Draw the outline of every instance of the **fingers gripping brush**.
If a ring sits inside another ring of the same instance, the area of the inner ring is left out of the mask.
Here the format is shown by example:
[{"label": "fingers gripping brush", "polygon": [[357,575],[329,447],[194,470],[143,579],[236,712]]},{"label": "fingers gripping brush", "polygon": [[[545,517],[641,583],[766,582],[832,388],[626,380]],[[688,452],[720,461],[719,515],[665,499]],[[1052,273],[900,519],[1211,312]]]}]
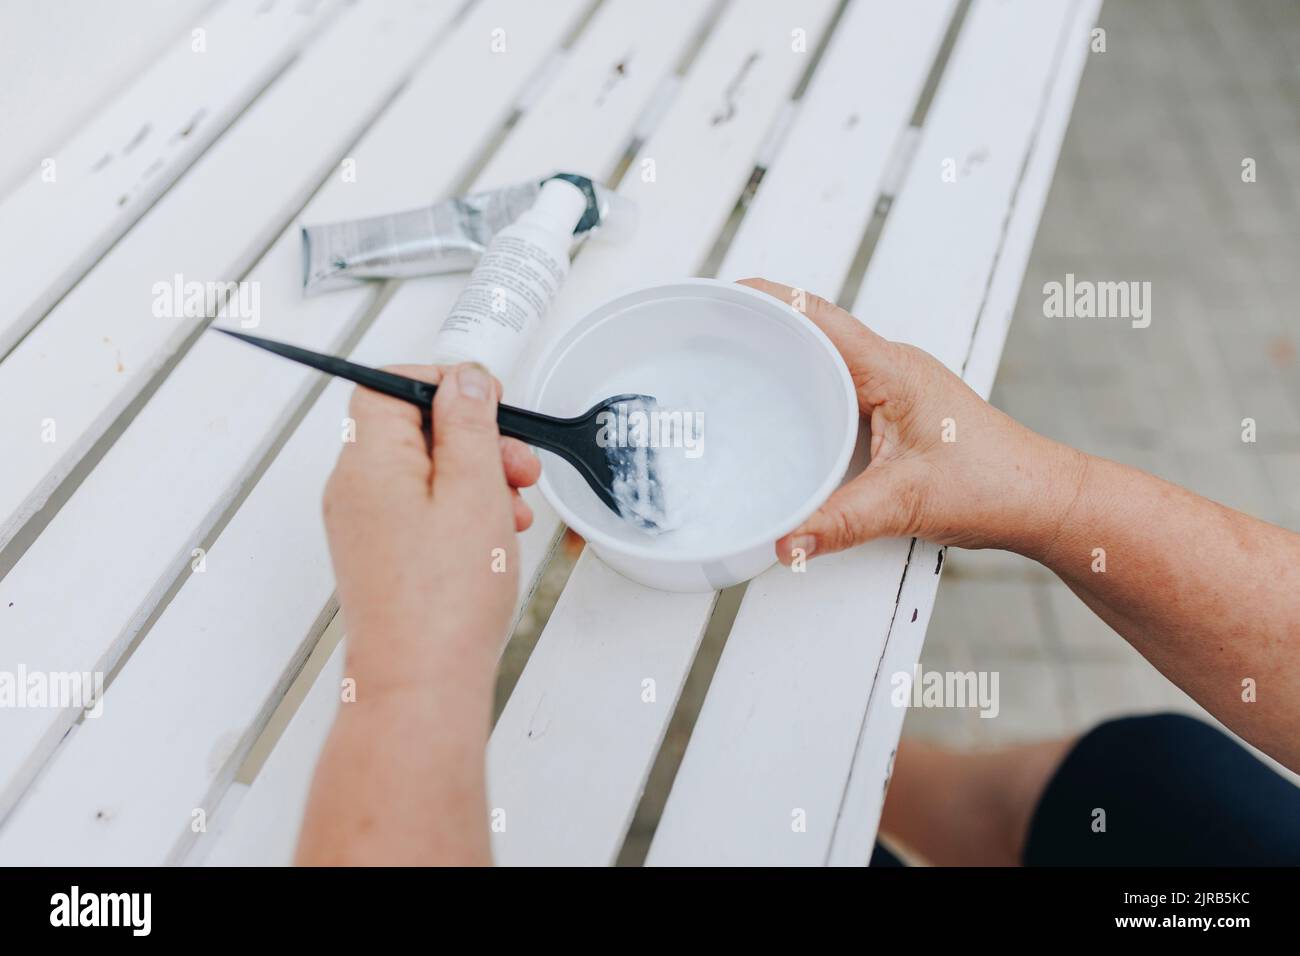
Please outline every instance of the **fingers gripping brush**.
[{"label": "fingers gripping brush", "polygon": [[[496,418],[500,433],[553,453],[573,466],[605,505],[635,526],[653,535],[669,529],[667,504],[659,474],[656,451],[645,442],[627,443],[608,440],[608,423],[641,411],[647,416],[658,407],[654,397],[627,393],[602,400],[582,415],[572,418],[560,418],[499,404]],[[292,345],[213,326],[213,329],[288,359],[418,406],[428,416],[437,385],[376,369]]]}]

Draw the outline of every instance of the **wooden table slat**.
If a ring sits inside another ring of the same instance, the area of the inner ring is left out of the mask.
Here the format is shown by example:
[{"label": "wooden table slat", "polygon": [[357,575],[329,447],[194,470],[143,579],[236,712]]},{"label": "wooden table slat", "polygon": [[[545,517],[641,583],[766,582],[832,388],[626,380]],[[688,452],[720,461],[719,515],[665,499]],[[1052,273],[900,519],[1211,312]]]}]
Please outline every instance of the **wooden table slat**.
[{"label": "wooden table slat", "polygon": [[307,6],[282,2],[265,11],[260,0],[231,0],[195,19],[194,30],[202,29],[205,49],[196,52],[192,30],[174,39],[165,54],[79,133],[51,154],[53,182],[43,161],[0,204],[0,262],[24,264],[21,269],[7,269],[0,290],[0,356],[4,355],[236,118],[339,7],[337,0]]}]

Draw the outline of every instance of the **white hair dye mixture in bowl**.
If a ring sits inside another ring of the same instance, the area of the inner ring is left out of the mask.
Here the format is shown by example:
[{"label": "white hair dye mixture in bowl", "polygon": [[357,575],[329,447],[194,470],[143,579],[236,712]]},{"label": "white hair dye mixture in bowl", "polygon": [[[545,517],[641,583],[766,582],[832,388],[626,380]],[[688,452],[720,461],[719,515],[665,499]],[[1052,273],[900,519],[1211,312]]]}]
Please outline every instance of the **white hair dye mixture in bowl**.
[{"label": "white hair dye mixture in bowl", "polygon": [[645,394],[657,400],[657,422],[633,405],[625,421],[607,421],[607,436],[631,443],[649,441],[667,446],[650,449],[666,507],[654,517],[664,530],[653,535],[604,507],[573,468],[544,451],[541,491],[563,520],[585,538],[605,562],[635,581],[667,590],[706,591],[745,581],[774,563],[774,542],[798,526],[830,495],[845,473],[857,434],[858,409],[851,379],[835,348],[810,321],[783,303],[747,287],[702,278],[649,288],[619,297],[579,321],[544,360],[535,378],[532,408],[566,418],[586,411],[598,400],[625,393]]}]

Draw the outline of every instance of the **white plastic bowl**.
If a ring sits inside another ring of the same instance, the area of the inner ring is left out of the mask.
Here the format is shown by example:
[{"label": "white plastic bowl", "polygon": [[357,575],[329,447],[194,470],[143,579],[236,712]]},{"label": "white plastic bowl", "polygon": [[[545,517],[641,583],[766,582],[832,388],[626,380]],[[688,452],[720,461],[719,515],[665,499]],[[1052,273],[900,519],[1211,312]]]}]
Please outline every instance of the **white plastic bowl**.
[{"label": "white plastic bowl", "polygon": [[[678,364],[699,379],[710,379],[715,371],[780,414],[743,424],[748,435],[724,434],[727,443],[771,446],[772,453],[761,457],[779,471],[776,477],[724,492],[766,517],[749,527],[743,520],[721,534],[683,546],[673,545],[668,534],[654,539],[624,523],[603,506],[572,467],[544,451],[540,491],[563,521],[581,535],[605,563],[633,581],[663,590],[699,592],[728,587],[751,578],[775,563],[775,542],[809,517],[836,488],[847,470],[857,434],[858,404],[849,372],[829,339],[802,314],[780,301],[748,287],[711,279],[691,279],[638,290],[610,301],[579,321],[538,365],[528,406],[559,417],[582,414],[597,400],[624,392],[654,393],[655,370]],[[716,430],[725,426],[704,415],[705,455]]]}]

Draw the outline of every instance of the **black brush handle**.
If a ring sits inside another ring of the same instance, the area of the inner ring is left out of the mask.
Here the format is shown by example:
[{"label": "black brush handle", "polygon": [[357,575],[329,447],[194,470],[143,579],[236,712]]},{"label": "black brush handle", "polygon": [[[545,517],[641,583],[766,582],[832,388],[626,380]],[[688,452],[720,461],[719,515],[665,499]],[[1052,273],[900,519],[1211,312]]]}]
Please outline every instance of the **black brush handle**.
[{"label": "black brush handle", "polygon": [[550,451],[566,461],[577,470],[600,500],[617,515],[621,513],[619,505],[608,485],[612,478],[603,454],[594,437],[589,438],[584,434],[595,426],[595,417],[590,414],[576,418],[563,419],[506,405],[498,405],[497,417],[498,429],[502,435],[518,439],[532,446]]},{"label": "black brush handle", "polygon": [[[608,463],[599,451],[599,443],[582,433],[598,424],[600,410],[618,401],[638,398],[627,394],[596,405],[585,415],[575,418],[565,419],[504,405],[498,405],[497,420],[500,433],[555,453],[577,469],[603,503],[618,514],[622,512],[608,484],[610,479]],[[209,328],[296,362],[351,381],[380,393],[416,405],[428,420],[437,387],[430,383],[351,362],[345,359],[233,330],[211,326]]]},{"label": "black brush handle", "polygon": [[[429,415],[437,387],[431,383],[362,365],[334,356],[326,355],[289,344],[223,328],[213,327],[217,331],[297,362],[354,382],[372,390],[416,405]],[[590,415],[574,419],[563,419],[506,405],[499,405],[497,416],[498,427],[502,434],[551,451],[575,463],[582,459],[580,434],[589,424]]]},{"label": "black brush handle", "polygon": [[519,439],[531,445],[549,450],[566,458],[572,458],[575,453],[575,436],[587,426],[583,419],[563,419],[502,404],[498,406],[497,418],[498,428],[502,435]]},{"label": "black brush handle", "polygon": [[[496,417],[499,431],[503,435],[521,440],[528,444],[548,450],[567,458],[574,456],[573,435],[585,426],[584,420],[563,419],[507,405],[499,404]],[[355,380],[361,385],[420,406],[427,414],[430,410],[437,386],[421,381],[374,370],[367,370],[378,374],[367,381],[358,376]]]},{"label": "black brush handle", "polygon": [[367,388],[403,400],[421,407],[427,412],[431,405],[436,388],[433,384],[351,363],[346,363],[352,368],[348,370],[353,373],[345,377]]},{"label": "black brush handle", "polygon": [[[496,417],[499,433],[556,454],[575,467],[606,506],[619,513],[619,505],[584,452],[588,445],[582,434],[594,425],[594,416],[590,414],[577,418],[564,419],[499,403]],[[347,362],[349,376],[360,385],[420,406],[427,420],[431,415],[431,407],[438,386],[418,380]],[[589,444],[594,447],[596,443],[593,438]]]},{"label": "black brush handle", "polygon": [[579,473],[602,503],[616,514],[622,513],[612,488],[613,476],[604,451],[592,433],[596,424],[596,416],[590,413],[581,417],[565,419],[502,405],[498,409],[497,420],[500,433],[521,440],[529,444],[552,452],[567,462]]},{"label": "black brush handle", "polygon": [[[499,404],[496,416],[499,430],[502,435],[515,438],[570,459],[575,456],[573,436],[587,425],[585,419],[563,419],[507,405]],[[357,373],[352,380],[366,387],[420,406],[427,413],[430,409],[438,387],[429,383],[382,371],[354,365],[349,371]]]}]

